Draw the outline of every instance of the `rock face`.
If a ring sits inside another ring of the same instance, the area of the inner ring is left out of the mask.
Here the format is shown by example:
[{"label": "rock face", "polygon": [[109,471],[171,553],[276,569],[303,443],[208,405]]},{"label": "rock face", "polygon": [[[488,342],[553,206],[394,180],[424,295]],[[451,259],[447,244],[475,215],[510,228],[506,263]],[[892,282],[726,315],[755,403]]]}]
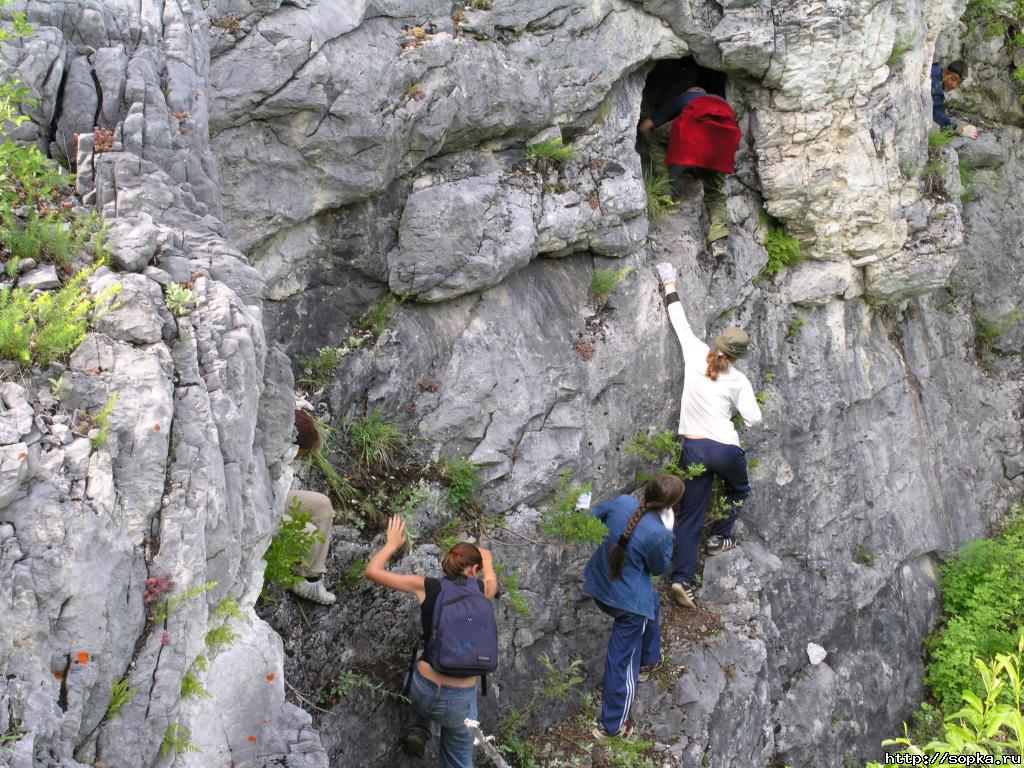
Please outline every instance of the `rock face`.
[{"label": "rock face", "polygon": [[[360,581],[360,562],[380,539],[338,525],[326,581],[342,595],[335,607],[302,611],[288,598],[264,611],[285,646],[251,610],[261,585],[261,556],[289,483],[292,372],[286,357],[345,343],[363,310],[388,292],[405,298],[376,340],[344,358],[322,400],[339,424],[376,408],[401,420],[428,460],[463,454],[479,465],[487,510],[509,516],[490,544],[518,579],[529,616],[500,599],[502,663],[480,713],[488,733],[511,711],[530,707],[530,724],[547,725],[569,714],[572,701],[533,701],[543,653],[560,665],[582,658],[589,688],[599,684],[608,621],[578,589],[589,549],[545,540],[536,520],[563,469],[594,483],[598,500],[632,487],[639,460],[621,449],[637,430],[674,428],[684,372],[651,265],[666,258],[680,268],[683,303],[698,334],[740,323],[755,340],[741,368],[767,397],[764,427],[742,434],[753,469],[754,496],[743,514],[744,549],[707,562],[700,599],[721,617],[722,632],[669,644],[669,678],[642,688],[633,715],[656,739],[668,765],[838,765],[873,755],[921,697],[920,644],[939,611],[937,561],[988,526],[1024,487],[1020,418],[1022,257],[1024,152],[1008,88],[964,88],[963,101],[990,121],[980,141],[959,140],[928,168],[928,69],[934,54],[969,53],[994,72],[1005,64],[1002,49],[966,50],[953,31],[963,0],[824,3],[529,0],[475,10],[436,0],[291,1],[213,0],[201,3],[28,3],[37,34],[5,45],[2,57],[39,99],[15,134],[75,163],[80,194],[109,220],[115,269],[96,273],[94,292],[120,284],[122,301],[101,318],[51,391],[58,369],[0,389],[0,607],[0,733],[13,732],[11,765],[204,765],[404,765],[395,745],[404,706],[393,697],[417,627],[413,603]],[[701,186],[684,182],[684,202],[661,226],[650,227],[635,129],[651,64],[684,57],[724,75],[745,136],[728,192],[731,253],[717,262],[706,254]],[[760,281],[770,228],[798,236],[811,259]],[[162,617],[142,602],[147,579],[168,574],[178,593],[217,582]],[[73,433],[75,409],[94,414],[118,392],[105,446]],[[587,293],[597,268],[630,269],[605,304]],[[437,490],[416,512],[424,536],[438,531],[447,515]],[[419,544],[398,567],[436,573],[438,547]],[[573,152],[564,160],[531,157],[528,147],[559,136]],[[189,284],[195,303],[171,313],[164,291],[171,282]],[[137,691],[115,718],[106,714],[116,680]],[[199,674],[211,698],[182,699],[185,672]],[[230,648],[204,642],[222,624],[238,636]],[[959,165],[976,169],[965,203]],[[827,652],[817,665],[807,659],[810,642]],[[984,322],[1003,328],[995,338],[976,330]],[[201,752],[169,747],[186,736]]]},{"label": "rock face", "polygon": [[[130,273],[100,269],[90,287],[99,296],[121,288],[67,364],[1,387],[0,554],[0,728],[4,766],[272,765],[323,766],[328,761],[307,714],[284,700],[281,640],[251,610],[262,581],[261,554],[290,478],[291,374],[284,356],[268,347],[261,322],[262,279],[222,236],[216,167],[207,142],[207,23],[197,6],[145,2],[139,11],[117,4],[29,3],[27,9],[36,34],[5,45],[3,57],[40,99],[19,131],[23,138],[55,136],[48,150],[77,164],[79,192],[110,224],[114,264]],[[173,281],[190,284],[194,303],[172,315],[162,288]],[[183,699],[183,678],[188,669],[212,696]],[[106,405],[111,407],[105,440],[87,421]],[[224,625],[234,636],[233,646],[210,643],[208,632]],[[20,281],[44,289],[50,266]],[[92,127],[114,131],[102,152]],[[116,714],[112,702],[117,686],[129,694]],[[161,577],[166,588],[159,596],[151,580]],[[184,752],[186,742],[202,751]]]}]

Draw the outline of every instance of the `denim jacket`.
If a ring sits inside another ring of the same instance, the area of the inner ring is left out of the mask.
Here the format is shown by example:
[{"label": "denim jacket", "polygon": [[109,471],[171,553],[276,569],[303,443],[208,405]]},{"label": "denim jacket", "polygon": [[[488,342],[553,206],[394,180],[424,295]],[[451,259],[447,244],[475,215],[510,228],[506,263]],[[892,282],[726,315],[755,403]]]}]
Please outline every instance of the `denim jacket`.
[{"label": "denim jacket", "polygon": [[601,503],[590,512],[603,521],[609,529],[607,537],[594,553],[586,567],[584,575],[584,593],[610,606],[653,619],[657,598],[650,576],[663,574],[670,565],[675,537],[672,531],[667,529],[656,512],[645,514],[638,523],[626,548],[625,564],[620,578],[611,580],[609,554],[628,524],[630,518],[641,504],[637,499],[626,494]]},{"label": "denim jacket", "polygon": [[937,64],[932,66],[931,73],[931,91],[933,107],[933,121],[942,128],[954,127],[955,124],[948,114],[945,104],[945,92],[943,86],[942,77],[943,67]]}]

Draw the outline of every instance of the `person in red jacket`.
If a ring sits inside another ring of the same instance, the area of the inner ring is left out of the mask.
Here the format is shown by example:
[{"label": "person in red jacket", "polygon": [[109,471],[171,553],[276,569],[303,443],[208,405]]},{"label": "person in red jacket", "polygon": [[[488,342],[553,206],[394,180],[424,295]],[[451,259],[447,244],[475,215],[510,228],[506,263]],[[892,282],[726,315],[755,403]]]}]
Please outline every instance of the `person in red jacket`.
[{"label": "person in red jacket", "polygon": [[709,221],[708,241],[711,252],[718,258],[727,253],[728,222],[724,185],[725,174],[734,172],[736,152],[742,135],[736,124],[734,113],[726,100],[699,87],[693,87],[660,106],[653,117],[643,120],[638,129],[647,141],[653,170],[656,175],[667,174],[676,188],[683,174],[700,179],[704,190],[704,199]]}]

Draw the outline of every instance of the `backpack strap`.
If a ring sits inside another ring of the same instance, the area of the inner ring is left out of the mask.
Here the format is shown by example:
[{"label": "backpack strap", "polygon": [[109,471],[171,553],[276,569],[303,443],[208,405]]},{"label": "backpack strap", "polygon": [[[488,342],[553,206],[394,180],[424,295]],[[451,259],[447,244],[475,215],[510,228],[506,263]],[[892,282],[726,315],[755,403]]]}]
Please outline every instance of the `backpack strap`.
[{"label": "backpack strap", "polygon": [[482,694],[485,698],[487,695],[487,674],[485,673],[481,675],[481,688]]}]

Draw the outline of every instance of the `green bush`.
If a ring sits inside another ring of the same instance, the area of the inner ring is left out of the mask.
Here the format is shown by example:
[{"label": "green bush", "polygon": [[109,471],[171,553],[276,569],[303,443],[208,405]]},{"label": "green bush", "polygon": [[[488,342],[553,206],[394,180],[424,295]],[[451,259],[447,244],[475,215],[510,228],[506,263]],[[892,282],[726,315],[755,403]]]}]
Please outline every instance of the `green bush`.
[{"label": "green bush", "polygon": [[928,138],[929,149],[938,151],[942,150],[950,146],[955,135],[954,130],[947,128],[930,131]]},{"label": "green bush", "polygon": [[300,577],[294,575],[294,570],[304,562],[313,544],[323,540],[322,534],[312,526],[310,511],[304,510],[296,497],[287,512],[288,519],[283,518],[281,525],[264,555],[266,566],[264,577],[265,584],[274,584],[285,589],[294,585]]},{"label": "green bush", "polygon": [[118,717],[124,705],[134,697],[138,693],[138,689],[130,687],[126,679],[113,682],[111,700],[104,716],[108,719],[112,719]]},{"label": "green bush", "polygon": [[456,457],[444,461],[441,467],[442,474],[448,482],[447,499],[448,506],[455,512],[467,512],[473,504],[480,481],[478,466],[468,459],[463,457]]},{"label": "green bush", "polygon": [[974,658],[995,658],[998,654],[1011,652],[1016,646],[1020,630],[1024,623],[1024,542],[1024,513],[1018,503],[1002,535],[992,539],[976,541],[968,545],[952,560],[943,567],[943,599],[944,619],[940,629],[925,642],[929,660],[924,680],[945,715],[959,706],[964,690],[983,696],[982,684],[975,675]]},{"label": "green bush", "polygon": [[672,186],[670,178],[665,174],[657,174],[649,167],[644,169],[644,183],[647,201],[647,213],[652,223],[657,224],[664,220],[669,213],[679,206],[672,196]]},{"label": "green bush", "polygon": [[607,268],[594,269],[589,289],[589,293],[598,309],[602,308],[607,302],[611,294],[627,275],[635,269],[631,265],[621,269]]},{"label": "green bush", "polygon": [[782,228],[774,227],[767,232],[764,245],[769,257],[767,263],[760,273],[760,277],[764,278],[773,276],[788,267],[794,266],[805,260],[806,254],[797,238],[788,235]]},{"label": "green bush", "polygon": [[12,215],[4,216],[0,234],[0,241],[15,261],[23,259],[50,260],[65,267],[70,265],[75,257],[82,253],[87,243],[93,241],[101,248],[105,237],[99,217],[94,215],[67,220],[54,212],[41,217],[33,212],[24,223]]},{"label": "green bush", "polygon": [[347,441],[356,463],[365,469],[387,469],[394,468],[402,454],[407,450],[409,443],[408,439],[394,420],[388,419],[379,410],[375,410],[367,416],[355,420],[348,426]]},{"label": "green bush", "polygon": [[572,470],[566,470],[560,477],[556,490],[541,520],[540,527],[546,535],[553,536],[572,542],[582,542],[597,543],[603,541],[607,533],[607,527],[596,517],[585,510],[580,511],[576,510],[576,504],[580,495],[591,490],[590,483],[577,487],[572,486]]},{"label": "green bush", "polygon": [[26,368],[36,365],[43,366],[70,353],[85,337],[97,308],[117,292],[117,288],[95,299],[90,296],[85,281],[98,269],[97,265],[80,271],[59,290],[39,293],[34,296],[19,288],[0,290],[0,355]]},{"label": "green bush", "polygon": [[528,160],[539,160],[547,162],[563,163],[573,157],[574,151],[572,147],[564,145],[562,139],[559,137],[538,142],[527,146],[523,152]]},{"label": "green bush", "polygon": [[504,592],[508,596],[512,609],[524,617],[528,617],[531,612],[531,608],[530,604],[520,592],[518,575],[511,571],[502,563],[494,563],[494,570],[499,579],[502,588]]},{"label": "green bush", "polygon": [[[305,374],[297,379],[297,384],[308,386],[315,391],[325,387],[334,371],[343,359],[349,355],[363,343],[365,336],[350,336],[343,345],[338,347],[321,347],[313,353],[302,356],[298,361],[299,365]],[[383,327],[386,328],[388,320],[385,319]],[[373,325],[373,320],[367,320],[369,324]]]},{"label": "green bush", "polygon": [[383,295],[366,310],[357,323],[358,327],[368,331],[377,337],[384,333],[390,325],[394,309],[399,303],[396,297],[389,293]]}]

